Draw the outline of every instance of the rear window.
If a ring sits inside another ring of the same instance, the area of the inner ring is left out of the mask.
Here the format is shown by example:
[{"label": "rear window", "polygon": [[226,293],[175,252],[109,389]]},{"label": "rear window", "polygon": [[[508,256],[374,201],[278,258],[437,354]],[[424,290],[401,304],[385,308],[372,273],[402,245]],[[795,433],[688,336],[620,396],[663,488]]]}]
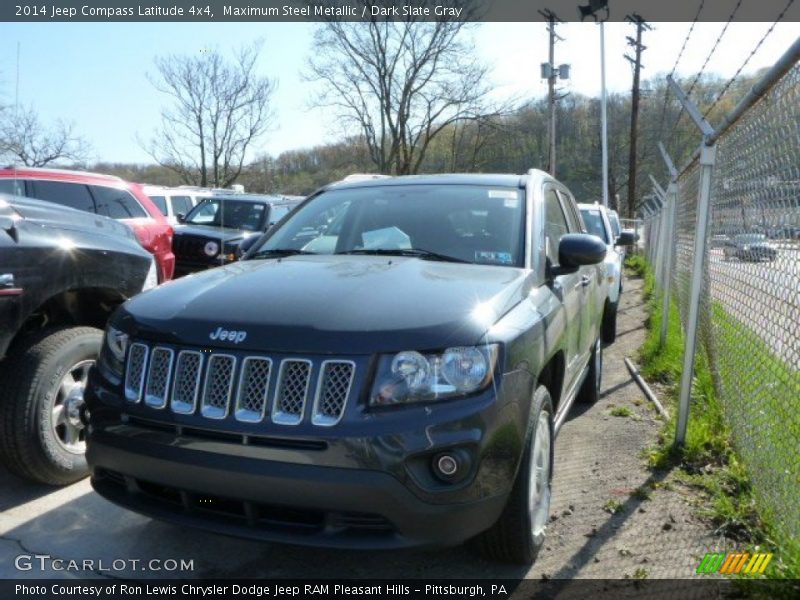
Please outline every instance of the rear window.
[{"label": "rear window", "polygon": [[22,196],[24,196],[24,182],[20,180],[16,179],[12,179],[0,179],[0,193]]},{"label": "rear window", "polygon": [[89,186],[95,199],[97,207],[97,213],[115,219],[121,219],[147,217],[148,215],[135,198],[127,190],[102,186]]},{"label": "rear window", "polygon": [[164,196],[149,196],[150,199],[158,209],[162,215],[167,216],[167,207],[166,200]]},{"label": "rear window", "polygon": [[92,212],[96,212],[94,203],[87,186],[83,184],[58,181],[35,180],[31,182],[31,196],[35,198],[59,204],[83,211]]}]

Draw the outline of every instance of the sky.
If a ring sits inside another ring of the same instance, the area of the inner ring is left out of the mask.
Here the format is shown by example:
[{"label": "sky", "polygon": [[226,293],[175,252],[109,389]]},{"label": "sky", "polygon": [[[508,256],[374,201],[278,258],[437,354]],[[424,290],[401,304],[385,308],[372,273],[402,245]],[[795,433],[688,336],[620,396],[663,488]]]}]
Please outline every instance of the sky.
[{"label": "sky", "polygon": [[[151,138],[158,126],[160,110],[166,99],[154,89],[147,76],[154,73],[154,57],[170,54],[193,54],[215,46],[225,53],[259,38],[265,42],[258,65],[259,73],[277,79],[279,85],[273,99],[276,116],[272,130],[253,149],[250,158],[263,153],[274,155],[290,149],[301,149],[336,140],[341,135],[334,116],[309,106],[320,89],[301,77],[311,50],[315,23],[215,23],[0,23],[0,103],[13,105],[18,95],[20,105],[35,107],[45,123],[61,119],[74,123],[76,131],[92,145],[94,161],[152,163],[139,141]],[[477,55],[491,66],[489,82],[497,98],[536,98],[547,94],[547,83],[540,78],[540,63],[547,61],[548,37],[544,23],[484,23],[473,26]],[[591,23],[567,23],[559,26],[555,62],[571,64],[571,79],[564,83],[564,91],[600,96],[599,26]],[[671,71],[689,28],[690,23],[654,23],[654,30],[644,33],[643,78]],[[771,23],[732,23],[705,71],[731,77],[765,33]],[[634,27],[625,23],[606,23],[607,87],[610,93],[630,91],[632,68],[623,56],[629,49],[625,37],[634,34]],[[697,23],[676,72],[684,77],[698,72],[725,23]],[[799,37],[799,23],[779,23],[744,70],[744,74],[772,64]],[[19,43],[19,71],[16,65]]]}]

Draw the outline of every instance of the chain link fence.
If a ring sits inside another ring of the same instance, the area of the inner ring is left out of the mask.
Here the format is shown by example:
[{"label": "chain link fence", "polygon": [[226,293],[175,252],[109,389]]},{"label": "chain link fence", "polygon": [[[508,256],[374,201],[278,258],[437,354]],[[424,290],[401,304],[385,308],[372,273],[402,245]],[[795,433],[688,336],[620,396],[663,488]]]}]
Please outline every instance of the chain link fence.
[{"label": "chain link fence", "polygon": [[[757,101],[728,125],[716,142],[716,158],[712,168],[709,229],[705,232],[702,277],[695,277],[694,264],[700,205],[700,161],[696,158],[673,180],[672,193],[649,212],[644,224],[645,253],[654,270],[659,291],[666,289],[679,309],[682,324],[687,337],[692,285],[700,285],[697,351],[708,360],[725,419],[732,432],[733,443],[750,476],[761,513],[769,518],[784,540],[800,540],[800,502],[796,499],[800,484],[800,64],[795,62]],[[664,272],[668,254],[672,253],[671,273]]]}]

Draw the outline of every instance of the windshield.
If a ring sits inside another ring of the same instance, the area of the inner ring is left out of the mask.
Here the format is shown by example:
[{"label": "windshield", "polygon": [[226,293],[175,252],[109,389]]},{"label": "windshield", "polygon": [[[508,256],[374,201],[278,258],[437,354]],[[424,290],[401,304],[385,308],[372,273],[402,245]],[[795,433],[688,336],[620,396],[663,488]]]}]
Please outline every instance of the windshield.
[{"label": "windshield", "polygon": [[599,238],[605,243],[609,243],[601,212],[599,210],[589,209],[582,209],[581,213],[588,232],[589,233]]},{"label": "windshield", "polygon": [[262,230],[267,210],[267,204],[224,198],[207,198],[190,211],[185,220],[186,224],[204,225],[251,231],[257,231]]},{"label": "windshield", "polygon": [[766,238],[766,236],[762,234],[741,234],[735,236],[735,240],[740,243],[751,243],[749,244],[764,242]]},{"label": "windshield", "polygon": [[333,190],[324,192],[296,211],[280,228],[275,230],[263,244],[250,258],[261,258],[287,251],[321,254],[348,253],[414,253],[435,260],[453,259],[469,263],[514,266],[524,266],[524,202],[521,190],[515,188],[487,187],[475,185],[403,185]]}]

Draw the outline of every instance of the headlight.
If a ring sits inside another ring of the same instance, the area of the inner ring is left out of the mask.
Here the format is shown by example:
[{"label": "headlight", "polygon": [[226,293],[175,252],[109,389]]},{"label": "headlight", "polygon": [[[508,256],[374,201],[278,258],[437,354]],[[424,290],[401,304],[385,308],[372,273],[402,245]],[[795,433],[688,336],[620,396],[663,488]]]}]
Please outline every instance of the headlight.
[{"label": "headlight", "polygon": [[98,366],[105,371],[107,376],[112,375],[116,378],[121,378],[124,371],[124,362],[129,340],[129,335],[109,325],[106,330],[103,345],[98,362]]},{"label": "headlight", "polygon": [[204,253],[209,257],[213,257],[217,255],[219,251],[219,243],[212,241],[210,241],[205,244],[204,249]]},{"label": "headlight", "polygon": [[158,277],[156,264],[154,259],[151,259],[151,264],[146,277],[141,291],[143,292],[153,288],[158,285]]},{"label": "headlight", "polygon": [[498,354],[498,344],[484,346],[448,348],[441,354],[423,354],[416,351],[404,351],[394,355],[381,356],[369,403],[373,406],[380,406],[437,400],[467,395],[483,389],[492,381]]}]

